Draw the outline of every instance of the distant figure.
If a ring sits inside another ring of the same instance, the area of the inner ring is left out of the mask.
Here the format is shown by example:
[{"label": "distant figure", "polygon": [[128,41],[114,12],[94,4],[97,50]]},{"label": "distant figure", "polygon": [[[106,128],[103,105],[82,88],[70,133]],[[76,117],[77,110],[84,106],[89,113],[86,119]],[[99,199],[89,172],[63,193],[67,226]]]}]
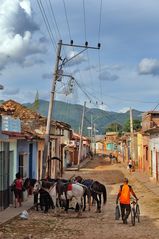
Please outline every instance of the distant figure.
[{"label": "distant figure", "polygon": [[23,190],[22,192],[23,186],[23,181],[21,175],[20,177],[20,173],[17,173],[16,175],[16,179],[14,181],[12,187],[14,184],[14,188],[15,202],[15,209],[19,203],[19,207],[23,206],[22,205],[22,198]]},{"label": "distant figure", "polygon": [[113,156],[112,153],[109,154],[110,162],[112,165],[112,160]]},{"label": "distant figure", "polygon": [[133,164],[131,157],[130,156],[128,163],[129,172],[131,173],[132,172],[132,168]]}]

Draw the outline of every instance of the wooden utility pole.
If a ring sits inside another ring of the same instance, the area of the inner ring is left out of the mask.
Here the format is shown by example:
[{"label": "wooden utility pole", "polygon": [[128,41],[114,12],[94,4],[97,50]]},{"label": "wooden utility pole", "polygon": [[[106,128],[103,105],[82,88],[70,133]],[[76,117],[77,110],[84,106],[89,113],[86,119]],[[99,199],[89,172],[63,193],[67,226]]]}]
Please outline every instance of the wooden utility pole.
[{"label": "wooden utility pole", "polygon": [[[54,72],[53,78],[51,91],[49,105],[47,120],[47,123],[45,135],[44,152],[43,152],[42,169],[42,178],[45,178],[46,174],[46,169],[47,165],[46,164],[48,160],[48,148],[50,137],[51,120],[53,111],[54,104],[55,92],[56,86],[56,82],[58,78],[59,77],[58,72],[60,57],[62,42],[62,40],[60,40],[58,44],[57,52],[56,61]],[[56,169],[54,172],[54,176],[56,179]],[[56,168],[56,160],[54,160],[55,166]]]},{"label": "wooden utility pole", "polygon": [[78,160],[78,171],[80,168],[80,162],[81,158],[82,144],[82,140],[83,128],[84,116],[85,112],[86,102],[84,102],[83,110],[81,123],[80,132],[80,140],[79,145]]},{"label": "wooden utility pole", "polygon": [[[63,76],[63,74],[59,74],[59,68],[66,64],[74,58],[78,56],[80,54],[88,49],[100,49],[101,45],[102,44],[98,43],[97,47],[94,47],[88,46],[88,42],[85,42],[85,45],[75,45],[73,44],[73,40],[71,40],[70,44],[63,44],[61,39],[58,44],[56,61],[53,78],[52,84],[52,88],[51,90],[49,106],[48,113],[46,130],[45,135],[45,140],[43,156],[42,165],[42,178],[44,178],[46,174],[46,170],[47,166],[46,164],[48,160],[48,148],[50,137],[51,119],[53,111],[54,102],[55,94],[56,84],[58,77]],[[76,54],[72,57],[68,59],[67,58],[65,62],[64,60],[60,66],[59,63],[59,62],[61,58],[60,56],[61,52],[61,48],[62,46],[77,47],[83,48],[83,50]],[[53,162],[55,162],[54,165],[54,178],[56,178],[56,161]]]},{"label": "wooden utility pole", "polygon": [[133,125],[133,121],[132,110],[130,106],[130,129],[131,143],[131,157],[134,162],[135,157],[135,153],[134,150],[135,152],[134,143],[134,134]]}]

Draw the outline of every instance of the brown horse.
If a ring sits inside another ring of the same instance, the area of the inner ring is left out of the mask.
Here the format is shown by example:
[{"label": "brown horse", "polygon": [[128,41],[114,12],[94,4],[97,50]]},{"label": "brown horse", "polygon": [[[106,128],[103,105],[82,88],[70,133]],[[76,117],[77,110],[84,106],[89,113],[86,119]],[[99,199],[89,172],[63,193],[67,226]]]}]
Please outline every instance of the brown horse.
[{"label": "brown horse", "polygon": [[107,194],[106,187],[104,185],[97,181],[95,181],[91,179],[84,179],[80,176],[78,176],[75,178],[75,182],[76,181],[88,187],[91,193],[92,198],[97,202],[97,212],[101,212],[101,208],[102,200],[101,195],[103,195],[103,204],[106,204],[107,200]]}]

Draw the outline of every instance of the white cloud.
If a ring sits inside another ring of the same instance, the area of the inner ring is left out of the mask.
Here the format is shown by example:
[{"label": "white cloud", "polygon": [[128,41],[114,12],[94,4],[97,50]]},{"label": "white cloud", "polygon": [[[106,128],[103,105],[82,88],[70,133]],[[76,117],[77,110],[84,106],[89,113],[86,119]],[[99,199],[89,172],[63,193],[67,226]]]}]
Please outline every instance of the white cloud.
[{"label": "white cloud", "polygon": [[121,109],[117,112],[120,113],[127,113],[125,112],[130,111],[130,107],[125,107]]},{"label": "white cloud", "polygon": [[139,74],[143,75],[147,75],[149,74],[154,75],[158,75],[159,73],[159,60],[153,59],[143,58],[145,59],[142,59],[138,66],[138,68]]},{"label": "white cloud", "polygon": [[20,6],[25,10],[27,14],[31,16],[31,5],[29,0],[19,0],[20,2]]},{"label": "white cloud", "polygon": [[32,41],[33,33],[38,30],[38,26],[33,20],[31,14],[30,0],[1,0],[0,5],[0,37],[1,35],[0,42],[0,70],[4,69],[7,64],[15,62],[21,64],[25,63],[25,58],[29,55],[33,55],[46,52],[46,48],[43,43],[39,41],[34,43],[34,45]]},{"label": "white cloud", "polygon": [[78,52],[74,51],[71,51],[67,54],[66,58],[66,62],[68,59],[68,63],[65,64],[65,67],[71,66],[78,65],[82,63],[87,60],[84,56],[83,54],[79,54],[78,56]]}]

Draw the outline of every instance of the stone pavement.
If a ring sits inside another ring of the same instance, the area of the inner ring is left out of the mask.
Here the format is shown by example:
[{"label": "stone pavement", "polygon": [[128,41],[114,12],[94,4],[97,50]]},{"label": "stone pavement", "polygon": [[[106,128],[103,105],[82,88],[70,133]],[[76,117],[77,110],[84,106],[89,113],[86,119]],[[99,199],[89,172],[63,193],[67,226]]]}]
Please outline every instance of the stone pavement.
[{"label": "stone pavement", "polygon": [[0,224],[2,224],[15,217],[21,214],[22,211],[30,209],[33,205],[33,196],[29,196],[28,199],[23,202],[21,207],[14,208],[16,207],[12,206],[11,206],[2,211],[0,211]]},{"label": "stone pavement", "polygon": [[157,182],[151,178],[145,173],[136,169],[135,172],[133,172],[130,174],[128,170],[126,165],[125,164],[121,164],[119,167],[126,177],[131,178],[135,178],[142,186],[143,184],[145,188],[146,186],[146,188],[157,196],[159,196],[159,182]]},{"label": "stone pavement", "polygon": [[[15,208],[14,206],[9,207],[2,211],[0,211],[0,225],[17,216],[21,214],[21,212],[25,210],[29,210],[32,206],[33,208],[33,196],[29,196],[22,204],[22,207]],[[80,168],[85,166],[84,165],[90,160],[88,159],[84,160],[84,161],[80,163]],[[77,168],[73,167],[69,170],[75,170],[75,171],[79,169]]]},{"label": "stone pavement", "polygon": [[132,173],[132,176],[136,178],[136,180],[137,180],[141,183],[139,184],[143,184],[143,185],[157,196],[159,196],[159,182],[157,182],[153,180],[144,173],[137,170],[136,171]]},{"label": "stone pavement", "polygon": [[[17,216],[24,210],[29,210],[33,205],[33,196],[29,196],[29,198],[23,202],[23,203],[22,207],[16,208],[12,207],[14,206],[8,208],[3,211],[0,211],[0,224],[2,224],[13,218]],[[133,177],[137,180],[152,192],[157,196],[159,196],[159,183],[157,183],[153,181],[144,173],[137,170],[134,172],[132,172],[131,177],[132,179]],[[119,164],[119,169],[123,172],[126,177],[129,177],[130,175],[124,164]]]}]

